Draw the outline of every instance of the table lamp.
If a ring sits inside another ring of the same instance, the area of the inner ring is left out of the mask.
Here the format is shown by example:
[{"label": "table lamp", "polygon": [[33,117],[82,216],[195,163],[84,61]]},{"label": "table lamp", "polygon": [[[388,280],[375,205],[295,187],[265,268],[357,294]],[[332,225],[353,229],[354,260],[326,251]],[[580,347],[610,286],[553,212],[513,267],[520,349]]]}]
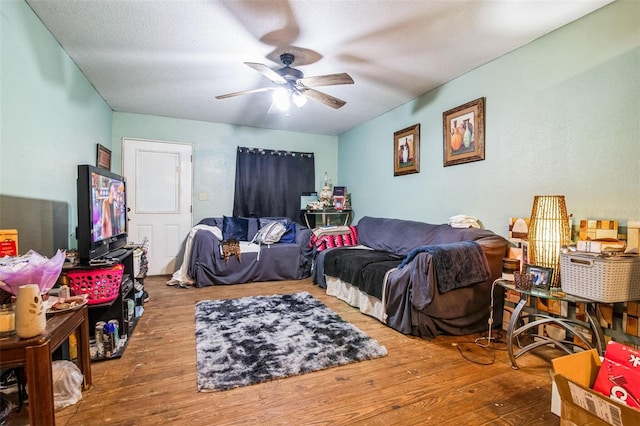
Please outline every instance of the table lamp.
[{"label": "table lamp", "polygon": [[529,248],[530,264],[550,268],[554,271],[550,285],[552,290],[560,290],[560,260],[561,246],[570,244],[571,232],[564,196],[560,195],[542,196],[538,195],[534,197],[529,230]]}]

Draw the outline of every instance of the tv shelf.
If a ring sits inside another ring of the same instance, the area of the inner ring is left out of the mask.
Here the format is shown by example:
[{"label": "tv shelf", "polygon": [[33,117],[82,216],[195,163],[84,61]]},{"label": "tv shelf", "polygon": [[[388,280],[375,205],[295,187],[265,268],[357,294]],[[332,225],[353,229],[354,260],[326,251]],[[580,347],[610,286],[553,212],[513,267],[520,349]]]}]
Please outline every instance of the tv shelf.
[{"label": "tv shelf", "polygon": [[[138,268],[134,268],[134,261],[139,261],[139,257],[134,255],[135,248],[125,248],[116,256],[111,256],[111,253],[107,254],[109,261],[87,265],[79,265],[68,268],[63,272],[67,272],[71,269],[88,269],[99,268],[119,263],[124,264],[124,271],[118,297],[107,303],[88,305],[89,311],[89,330],[91,345],[91,361],[94,362],[112,359],[121,357],[124,352],[142,313],[144,303],[143,296],[144,274],[134,277],[134,271]],[[103,321],[107,323],[112,320],[118,321],[119,330],[118,334],[120,342],[115,350],[110,351],[110,355],[99,353],[96,338],[96,323]]]}]

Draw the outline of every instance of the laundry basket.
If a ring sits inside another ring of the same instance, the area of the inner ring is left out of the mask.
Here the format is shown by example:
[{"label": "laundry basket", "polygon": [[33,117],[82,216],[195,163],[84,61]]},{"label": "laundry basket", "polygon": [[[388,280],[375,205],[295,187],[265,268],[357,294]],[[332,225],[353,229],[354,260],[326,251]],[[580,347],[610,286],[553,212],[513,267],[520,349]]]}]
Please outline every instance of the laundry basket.
[{"label": "laundry basket", "polygon": [[117,264],[110,268],[100,268],[81,270],[73,270],[67,273],[70,289],[74,295],[87,295],[87,305],[107,303],[112,301],[118,296],[123,274],[124,268],[123,264]]},{"label": "laundry basket", "polygon": [[611,303],[640,300],[640,256],[623,256],[601,257],[597,255],[588,253],[576,253],[574,254],[561,254],[561,262],[560,266],[562,290],[566,293],[600,302]]}]

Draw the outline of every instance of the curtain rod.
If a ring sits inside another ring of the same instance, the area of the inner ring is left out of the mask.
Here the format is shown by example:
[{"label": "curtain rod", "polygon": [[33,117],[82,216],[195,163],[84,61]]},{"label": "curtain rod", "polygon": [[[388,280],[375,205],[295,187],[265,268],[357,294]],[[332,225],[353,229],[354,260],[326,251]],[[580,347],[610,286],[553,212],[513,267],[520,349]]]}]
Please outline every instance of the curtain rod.
[{"label": "curtain rod", "polygon": [[239,152],[243,152],[253,154],[258,154],[267,155],[265,154],[274,155],[289,155],[294,157],[297,156],[302,156],[313,157],[315,153],[303,152],[299,152],[280,150],[275,150],[259,148],[245,147],[238,147],[237,150]]}]

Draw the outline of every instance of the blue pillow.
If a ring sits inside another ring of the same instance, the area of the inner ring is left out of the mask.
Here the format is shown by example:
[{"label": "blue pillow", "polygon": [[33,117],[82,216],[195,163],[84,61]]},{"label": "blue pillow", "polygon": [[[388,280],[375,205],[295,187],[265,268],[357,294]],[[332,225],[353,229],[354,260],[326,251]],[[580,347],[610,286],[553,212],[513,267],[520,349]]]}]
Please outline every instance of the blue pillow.
[{"label": "blue pillow", "polygon": [[235,217],[229,217],[223,216],[223,240],[236,239],[242,241],[247,241],[248,227],[249,223],[247,219]]},{"label": "blue pillow", "polygon": [[269,223],[273,221],[277,221],[281,223],[286,226],[291,222],[288,218],[284,217],[263,217],[258,219],[259,223],[259,228],[262,228]]},{"label": "blue pillow", "polygon": [[289,222],[286,226],[287,228],[285,232],[282,236],[279,242],[280,243],[295,243],[296,233],[296,226],[294,222]]}]

